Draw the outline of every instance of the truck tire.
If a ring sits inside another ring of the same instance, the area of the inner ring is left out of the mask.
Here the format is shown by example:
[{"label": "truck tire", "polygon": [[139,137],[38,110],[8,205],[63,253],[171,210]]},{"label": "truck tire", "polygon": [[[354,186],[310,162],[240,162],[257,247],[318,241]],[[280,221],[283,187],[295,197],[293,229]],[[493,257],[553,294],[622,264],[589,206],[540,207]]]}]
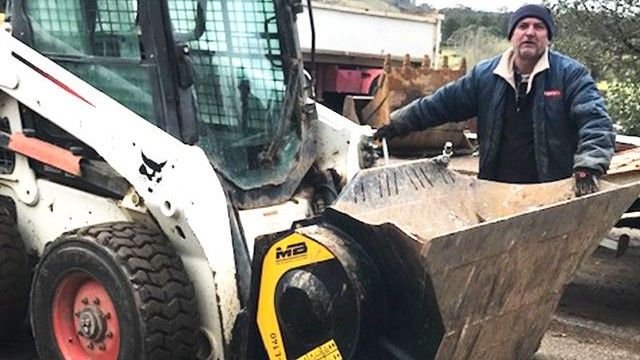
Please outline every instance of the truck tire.
[{"label": "truck tire", "polygon": [[196,355],[199,322],[193,286],[188,278],[181,261],[164,235],[137,223],[118,222],[88,227],[64,234],[47,247],[37,267],[31,293],[31,322],[38,352],[41,359],[86,359],[103,360],[134,359],[147,360],[194,359]]},{"label": "truck tire", "polygon": [[6,209],[0,207],[0,343],[9,340],[16,335],[17,331],[22,324],[25,318],[29,301],[30,271],[28,257],[23,243],[18,232],[14,221],[12,217]]}]

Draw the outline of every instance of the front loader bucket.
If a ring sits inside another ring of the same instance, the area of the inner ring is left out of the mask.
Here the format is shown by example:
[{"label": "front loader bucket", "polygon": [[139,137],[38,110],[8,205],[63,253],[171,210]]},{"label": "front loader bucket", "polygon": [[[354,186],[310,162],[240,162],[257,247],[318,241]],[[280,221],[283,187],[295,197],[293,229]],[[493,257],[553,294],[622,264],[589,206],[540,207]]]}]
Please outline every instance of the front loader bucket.
[{"label": "front loader bucket", "polygon": [[529,359],[537,349],[564,288],[583,259],[590,255],[602,238],[638,196],[640,183],[617,185],[602,182],[599,193],[577,198],[573,196],[571,179],[543,184],[519,185],[490,182],[457,174],[428,160],[364,170],[348,185],[334,206],[327,210],[327,220],[356,240],[379,270],[385,288],[384,333],[380,342],[387,353],[379,358],[440,359]]},{"label": "front loader bucket", "polygon": [[[459,68],[455,70],[448,67],[448,58],[444,56],[442,65],[439,69],[432,68],[428,56],[424,58],[421,66],[417,68],[412,65],[410,56],[406,55],[402,64],[398,67],[391,67],[390,55],[386,58],[383,67],[384,73],[378,80],[378,87],[372,99],[361,111],[358,122],[378,128],[389,123],[391,113],[419,98],[432,94],[444,85],[461,77],[466,73],[466,62],[464,58]],[[446,142],[452,142],[455,154],[470,154],[474,151],[463,131],[472,124],[464,121],[464,123],[449,123],[413,133],[401,138],[396,138],[389,141],[389,149],[392,154],[403,155],[430,154],[439,154],[442,148]]]}]

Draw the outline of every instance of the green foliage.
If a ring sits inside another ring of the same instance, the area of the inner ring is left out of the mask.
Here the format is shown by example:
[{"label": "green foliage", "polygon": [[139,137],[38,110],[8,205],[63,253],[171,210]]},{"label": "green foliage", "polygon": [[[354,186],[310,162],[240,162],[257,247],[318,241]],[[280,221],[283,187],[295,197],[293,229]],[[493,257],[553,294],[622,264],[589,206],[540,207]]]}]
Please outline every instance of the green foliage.
[{"label": "green foliage", "polygon": [[443,24],[442,35],[442,39],[449,43],[450,37],[460,29],[472,26],[483,27],[490,33],[497,37],[505,37],[507,22],[510,14],[506,13],[497,13],[491,12],[475,11],[470,8],[464,7],[458,7],[456,8],[449,8],[441,10],[445,17]]},{"label": "green foliage", "polygon": [[609,111],[625,132],[640,135],[640,110],[638,106],[640,95],[638,88],[640,81],[640,14],[640,5],[637,0],[592,0],[588,1],[568,0],[555,0],[552,5],[556,18],[558,36],[554,40],[554,48],[584,63],[591,70],[595,80],[607,80],[613,84],[606,94]]},{"label": "green foliage", "polygon": [[558,29],[558,36],[554,44],[556,49],[583,62],[594,72],[594,76],[610,80],[620,79],[629,77],[640,76],[640,69],[638,65],[640,60],[640,6],[637,1],[621,0],[593,0],[588,2],[572,0],[557,0],[552,7],[556,15],[556,21]]},{"label": "green foliage", "polygon": [[449,38],[449,43],[453,48],[456,55],[466,58],[469,71],[479,61],[492,57],[505,51],[511,45],[504,37],[495,35],[494,31],[490,28],[477,25],[472,25],[467,27],[459,29]]},{"label": "green foliage", "polygon": [[616,123],[621,126],[622,133],[630,135],[640,136],[640,84],[634,81],[626,80],[627,81],[618,82],[610,85],[605,94],[606,99],[609,112]]}]

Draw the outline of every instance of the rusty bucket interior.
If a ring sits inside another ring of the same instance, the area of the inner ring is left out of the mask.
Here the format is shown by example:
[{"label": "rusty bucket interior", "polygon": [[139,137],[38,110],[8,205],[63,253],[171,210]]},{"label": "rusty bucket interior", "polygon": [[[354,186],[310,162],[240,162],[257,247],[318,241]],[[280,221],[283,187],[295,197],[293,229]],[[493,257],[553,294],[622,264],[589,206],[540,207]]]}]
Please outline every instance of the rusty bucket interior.
[{"label": "rusty bucket interior", "polygon": [[[408,53],[400,66],[392,67],[390,55],[386,57],[383,66],[384,71],[377,80],[377,89],[373,95],[368,97],[361,97],[348,96],[345,100],[343,115],[360,124],[365,124],[378,128],[389,123],[390,115],[393,111],[402,107],[419,98],[432,94],[442,86],[463,76],[466,72],[466,60],[462,59],[460,66],[456,69],[449,68],[448,57],[443,56],[443,62],[439,68],[432,67],[428,56],[424,56],[420,65],[416,67]],[[446,142],[452,142],[455,154],[471,154],[474,149],[464,133],[465,129],[474,128],[473,120],[460,123],[450,123],[413,133],[401,138],[392,139],[389,143],[389,149],[392,154],[400,156],[431,155],[439,153]]]},{"label": "rusty bucket interior", "polygon": [[640,190],[640,183],[613,184],[602,181],[600,192],[579,198],[574,197],[571,179],[542,184],[521,185],[490,182],[459,174],[428,160],[420,160],[361,171],[327,212],[327,218],[346,232],[365,250],[377,265],[385,282],[390,321],[389,341],[414,359],[460,359],[479,358],[502,359],[529,359],[537,349],[565,286],[582,260],[594,250],[598,243],[637,197]]}]

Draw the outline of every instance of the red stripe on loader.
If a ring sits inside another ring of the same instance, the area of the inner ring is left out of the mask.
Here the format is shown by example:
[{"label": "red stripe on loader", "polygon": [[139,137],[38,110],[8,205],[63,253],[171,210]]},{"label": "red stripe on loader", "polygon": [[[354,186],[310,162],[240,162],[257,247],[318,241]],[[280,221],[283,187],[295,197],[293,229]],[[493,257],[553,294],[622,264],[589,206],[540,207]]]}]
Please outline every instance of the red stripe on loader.
[{"label": "red stripe on loader", "polygon": [[41,162],[59,169],[76,176],[81,176],[80,164],[81,156],[75,155],[68,150],[35,138],[27,137],[21,132],[16,132],[10,136],[8,147],[11,150]]},{"label": "red stripe on loader", "polygon": [[82,96],[65,84],[56,78],[49,74],[43,71],[39,72],[45,77],[64,90],[70,94],[81,100],[89,105],[93,107],[95,107],[95,105],[90,102]]},{"label": "red stripe on loader", "polygon": [[68,93],[74,96],[84,102],[93,107],[96,106],[93,104],[77,92],[67,85],[50,74],[39,68],[18,54],[14,52],[11,53],[15,58],[29,67],[38,73],[52,82],[56,85],[64,90]]}]

